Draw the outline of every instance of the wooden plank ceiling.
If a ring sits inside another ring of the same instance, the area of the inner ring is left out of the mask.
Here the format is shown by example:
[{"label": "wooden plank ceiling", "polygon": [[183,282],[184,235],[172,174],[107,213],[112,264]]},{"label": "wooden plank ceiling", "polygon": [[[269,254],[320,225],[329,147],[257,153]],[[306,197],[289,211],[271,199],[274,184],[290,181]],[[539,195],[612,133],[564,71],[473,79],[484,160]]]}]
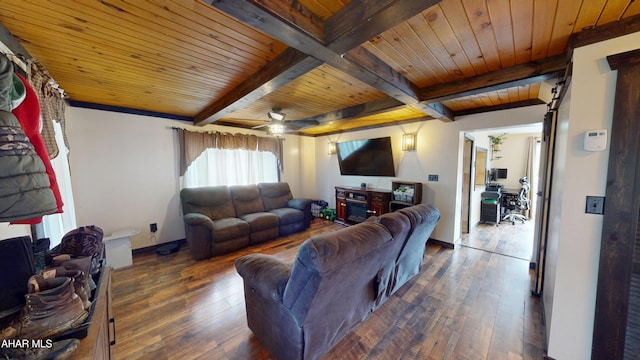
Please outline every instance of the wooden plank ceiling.
[{"label": "wooden plank ceiling", "polygon": [[247,128],[268,123],[267,111],[281,107],[291,128],[298,134],[314,136],[409,121],[420,121],[437,118],[448,122],[463,114],[544,102],[542,81],[553,83],[565,73],[573,39],[582,37],[616,35],[639,30],[640,2],[631,0],[395,0],[103,0],[0,0],[0,20],[34,58],[43,64],[68,95],[71,105],[151,113],[173,118],[191,120],[197,125],[222,124]]}]

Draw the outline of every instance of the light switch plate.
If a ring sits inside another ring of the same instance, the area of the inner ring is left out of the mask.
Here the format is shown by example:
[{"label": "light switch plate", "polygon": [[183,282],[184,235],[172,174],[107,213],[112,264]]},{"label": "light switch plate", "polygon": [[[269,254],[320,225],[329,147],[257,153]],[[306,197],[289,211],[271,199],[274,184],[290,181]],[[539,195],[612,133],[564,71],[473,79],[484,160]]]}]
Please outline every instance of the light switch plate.
[{"label": "light switch plate", "polygon": [[605,198],[600,196],[587,196],[586,199],[586,204],[585,211],[586,213],[597,214],[603,214],[604,212],[604,202]]}]

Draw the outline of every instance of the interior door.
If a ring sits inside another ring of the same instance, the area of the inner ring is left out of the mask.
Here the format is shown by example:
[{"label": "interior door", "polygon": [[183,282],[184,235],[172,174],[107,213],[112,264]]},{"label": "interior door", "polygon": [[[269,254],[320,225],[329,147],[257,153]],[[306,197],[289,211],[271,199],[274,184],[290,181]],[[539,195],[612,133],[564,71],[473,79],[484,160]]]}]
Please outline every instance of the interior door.
[{"label": "interior door", "polygon": [[535,267],[535,275],[532,280],[532,293],[539,295],[543,289],[544,271],[544,265],[546,250],[546,245],[549,216],[549,205],[551,190],[553,161],[557,116],[557,111],[551,110],[545,116],[541,145],[540,160],[538,183],[538,188],[535,194],[537,205],[535,211],[535,220],[533,257],[531,261]]},{"label": "interior door", "polygon": [[463,173],[462,196],[461,219],[461,229],[462,233],[470,233],[470,201],[472,184],[473,184],[472,178],[473,154],[473,139],[465,136],[464,144],[463,163]]}]

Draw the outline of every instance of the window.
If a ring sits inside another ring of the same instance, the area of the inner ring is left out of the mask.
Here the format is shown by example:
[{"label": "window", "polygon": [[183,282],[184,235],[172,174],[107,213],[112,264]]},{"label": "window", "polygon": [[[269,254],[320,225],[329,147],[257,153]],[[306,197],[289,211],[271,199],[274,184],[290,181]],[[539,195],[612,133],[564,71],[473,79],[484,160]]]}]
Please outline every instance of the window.
[{"label": "window", "polygon": [[[62,130],[60,124],[54,121],[54,126],[56,142],[60,151],[58,155],[50,161],[55,172],[63,203],[63,212],[45,216],[43,217],[42,226],[43,237],[48,237],[50,240],[50,247],[52,248],[59,244],[66,233],[77,227],[69,167],[68,158],[69,151],[66,147],[62,135]],[[41,234],[40,229],[36,233]]]},{"label": "window", "polygon": [[202,154],[195,159],[187,169],[183,178],[183,187],[187,188],[207,186],[226,185],[239,185],[256,184],[262,182],[278,182],[278,165],[276,157],[273,153],[264,151],[252,151],[241,149],[206,149]]}]

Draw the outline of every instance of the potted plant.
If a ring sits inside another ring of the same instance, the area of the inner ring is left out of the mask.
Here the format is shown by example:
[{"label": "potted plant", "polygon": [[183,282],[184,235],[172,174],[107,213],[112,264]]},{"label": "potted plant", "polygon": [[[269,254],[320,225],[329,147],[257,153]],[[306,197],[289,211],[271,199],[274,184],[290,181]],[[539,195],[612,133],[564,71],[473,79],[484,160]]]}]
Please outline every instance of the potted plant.
[{"label": "potted plant", "polygon": [[488,135],[489,138],[492,146],[493,151],[494,150],[499,150],[501,144],[504,142],[506,133],[502,133],[504,134],[496,135]]}]

